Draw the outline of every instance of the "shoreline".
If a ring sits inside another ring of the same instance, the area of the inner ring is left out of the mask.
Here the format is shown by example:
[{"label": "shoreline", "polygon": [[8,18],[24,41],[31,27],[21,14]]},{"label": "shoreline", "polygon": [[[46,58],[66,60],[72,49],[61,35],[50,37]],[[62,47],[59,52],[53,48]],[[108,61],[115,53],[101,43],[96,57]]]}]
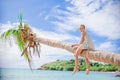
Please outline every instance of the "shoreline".
[{"label": "shoreline", "polygon": [[[28,68],[0,68],[1,69],[12,69],[25,70],[31,70]],[[66,71],[64,70],[53,70],[41,69],[34,69],[32,70],[36,70],[40,71],[38,70],[45,71]],[[107,71],[107,73],[120,73],[119,71]],[[103,71],[89,71],[92,72],[105,72]],[[85,72],[83,71],[78,71],[81,72]],[[71,70],[71,72],[72,72],[72,71]]]},{"label": "shoreline", "polygon": [[[120,74],[120,72],[118,71],[106,71],[108,72],[102,71],[89,71],[92,72],[102,72],[109,73],[113,73]],[[22,70],[31,70],[28,68],[0,68],[1,69],[12,69],[17,70],[15,69]],[[32,70],[36,70],[40,71],[38,70],[43,71],[62,71],[60,72],[64,71],[63,72],[66,70],[53,70],[41,69],[34,69]],[[84,71],[77,71],[80,72],[86,72]],[[68,71],[71,72],[73,71]]]},{"label": "shoreline", "polygon": [[[38,68],[35,70],[43,70],[56,71],[70,71],[68,70],[51,70],[44,68]],[[93,72],[112,72],[119,73],[120,75],[120,71],[92,71]],[[71,69],[71,71],[72,71],[72,70]],[[90,72],[91,72],[91,71],[90,71]]]},{"label": "shoreline", "polygon": [[[47,70],[37,69],[35,70],[47,71],[66,71],[64,70]],[[119,73],[120,75],[120,72],[116,71],[108,71],[105,73]],[[89,71],[92,72],[106,72],[104,71]],[[84,71],[77,71],[80,72],[86,72]],[[72,72],[71,70],[70,72]]]}]

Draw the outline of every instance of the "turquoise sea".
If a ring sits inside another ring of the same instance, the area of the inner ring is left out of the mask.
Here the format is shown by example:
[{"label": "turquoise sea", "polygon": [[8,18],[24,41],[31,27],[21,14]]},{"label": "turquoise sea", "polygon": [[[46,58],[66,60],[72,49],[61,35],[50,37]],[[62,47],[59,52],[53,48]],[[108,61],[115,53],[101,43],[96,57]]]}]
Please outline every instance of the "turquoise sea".
[{"label": "turquoise sea", "polygon": [[91,72],[88,76],[87,74],[86,76],[84,71],[81,71],[74,75],[73,76],[71,71],[57,71],[41,70],[33,70],[33,72],[32,72],[28,69],[0,69],[0,80],[120,80],[120,77],[116,77],[115,78],[116,74],[115,72]]}]

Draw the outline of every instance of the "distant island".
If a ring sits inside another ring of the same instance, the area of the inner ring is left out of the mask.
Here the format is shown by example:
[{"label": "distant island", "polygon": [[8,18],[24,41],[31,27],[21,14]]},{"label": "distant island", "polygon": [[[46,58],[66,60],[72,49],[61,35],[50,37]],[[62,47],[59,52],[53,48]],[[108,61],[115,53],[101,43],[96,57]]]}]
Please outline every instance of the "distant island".
[{"label": "distant island", "polygon": [[[59,60],[52,62],[50,62],[41,66],[41,67],[37,69],[39,70],[52,70],[67,71],[72,71],[74,67],[74,62],[76,62],[72,59],[70,60]],[[92,71],[96,71],[111,72],[116,72],[114,71],[120,72],[120,67],[118,66],[113,65],[109,64],[103,64],[96,62],[90,62],[90,70]],[[86,70],[85,61],[84,59],[79,59],[79,70],[81,71],[85,71]]]}]

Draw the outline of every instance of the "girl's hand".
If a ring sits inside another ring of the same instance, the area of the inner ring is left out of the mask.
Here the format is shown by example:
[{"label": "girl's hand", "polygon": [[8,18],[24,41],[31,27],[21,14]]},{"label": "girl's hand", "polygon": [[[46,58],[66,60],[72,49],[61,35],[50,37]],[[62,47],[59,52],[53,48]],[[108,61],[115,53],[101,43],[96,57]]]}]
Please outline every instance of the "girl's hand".
[{"label": "girl's hand", "polygon": [[72,44],[71,47],[74,47],[74,44]]},{"label": "girl's hand", "polygon": [[79,46],[74,46],[73,48],[75,51],[78,47]]},{"label": "girl's hand", "polygon": [[73,47],[77,45],[78,44],[72,44],[71,47]]},{"label": "girl's hand", "polygon": [[78,44],[72,44],[71,47],[78,46],[80,45]]}]

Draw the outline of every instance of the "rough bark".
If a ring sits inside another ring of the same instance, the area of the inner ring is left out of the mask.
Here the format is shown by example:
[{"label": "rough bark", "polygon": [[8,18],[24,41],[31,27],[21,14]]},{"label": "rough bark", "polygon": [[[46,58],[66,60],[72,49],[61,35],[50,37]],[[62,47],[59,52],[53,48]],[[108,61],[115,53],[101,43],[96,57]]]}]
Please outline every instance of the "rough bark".
[{"label": "rough bark", "polygon": [[[103,62],[116,65],[119,66],[120,66],[120,54],[116,53],[103,51],[95,50],[89,50],[89,53],[88,50],[84,50],[80,56],[83,57],[87,57],[91,60],[100,61],[98,62]],[[52,47],[64,49],[72,53],[76,52],[75,51],[71,46],[71,44],[61,41],[54,40],[43,38],[36,38],[36,41],[41,42],[39,43],[44,44]]]}]

